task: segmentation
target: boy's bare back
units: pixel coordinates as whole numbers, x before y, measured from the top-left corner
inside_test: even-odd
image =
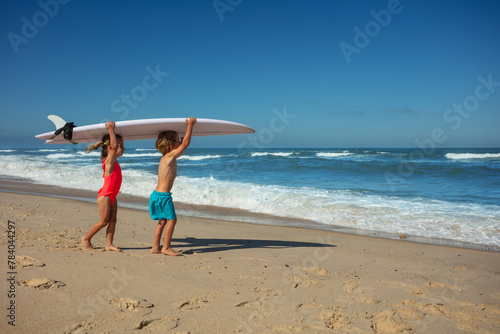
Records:
[[[175,179],[177,175],[177,158],[181,156],[185,149],[189,146],[194,125],[196,122],[196,118],[192,117],[186,119],[187,129],[185,137],[182,139],[182,143],[180,142],[178,133],[176,136],[176,144],[171,146],[171,150],[164,155],[161,160],[159,165],[158,172],[158,182],[157,186],[155,190],[158,192],[170,192],[173,186]]]

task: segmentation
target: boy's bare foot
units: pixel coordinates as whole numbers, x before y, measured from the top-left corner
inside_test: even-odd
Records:
[[[172,256],[180,256],[181,254],[181,253],[176,251],[171,248],[167,248],[169,249],[162,249],[161,252],[162,254]]]
[[[152,248],[151,251],[150,249],[151,254],[161,254],[161,250],[159,248],[157,249]]]
[[[120,249],[112,245],[110,246],[106,246],[105,249],[106,251],[110,251],[123,252]]]
[[[82,237],[81,241],[82,243],[82,247],[83,245],[84,249],[89,250],[93,250],[95,249],[92,245],[90,241],[86,240],[85,241],[83,237]]]

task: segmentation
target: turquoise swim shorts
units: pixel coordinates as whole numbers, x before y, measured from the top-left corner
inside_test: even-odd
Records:
[[[161,192],[157,192],[156,190],[150,195],[149,208],[150,216],[152,220],[164,220],[162,219],[172,220],[177,218],[171,194],[170,192],[165,193]]]

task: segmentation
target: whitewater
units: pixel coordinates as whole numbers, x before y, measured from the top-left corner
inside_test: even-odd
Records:
[[[252,223],[272,223],[272,220],[261,220],[261,214],[302,221],[301,227],[327,228],[342,227],[356,230],[391,233],[428,238],[438,238],[488,246],[500,246],[500,149],[437,149],[431,153],[416,155],[412,149],[278,149],[256,150],[220,149],[190,149],[178,161],[178,175],[172,191],[175,202],[182,203],[196,211],[200,206],[208,206],[244,210],[249,213],[243,220]],[[98,152],[85,154],[82,146],[69,148],[13,149],[0,149],[0,175],[6,179],[21,178],[33,183],[97,192],[102,185],[102,170]],[[157,168],[161,155],[154,149],[126,149],[124,155],[118,159],[123,171],[122,193],[142,197],[146,206],[149,195],[156,186]]]

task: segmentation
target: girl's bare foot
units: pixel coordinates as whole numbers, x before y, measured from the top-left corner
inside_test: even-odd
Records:
[[[181,253],[176,251],[171,248],[167,248],[169,249],[162,249],[161,252],[162,254],[172,256],[180,256],[181,254]]]
[[[110,246],[106,246],[105,249],[107,251],[113,251],[120,252],[122,251],[118,248],[112,245]]]
[[[150,249],[151,254],[161,254],[161,250],[159,248],[157,249],[152,248],[151,251]]]
[[[93,250],[95,249],[92,245],[90,241],[86,240],[85,241],[83,237],[81,240],[82,243],[82,247],[83,245],[84,249],[89,250]]]

